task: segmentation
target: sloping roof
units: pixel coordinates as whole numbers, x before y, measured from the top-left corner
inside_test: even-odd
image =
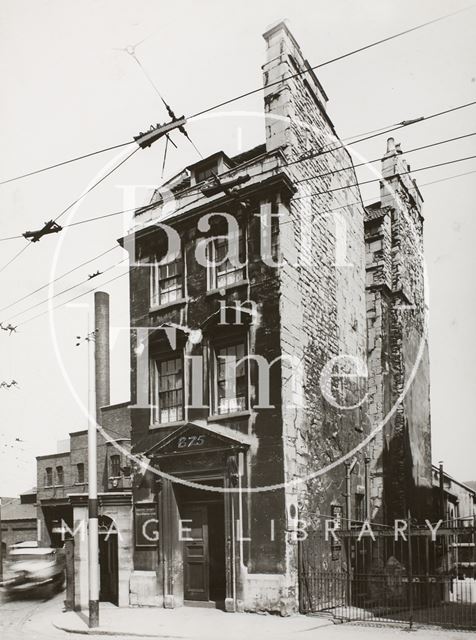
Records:
[[[1,516],[2,522],[14,520],[25,520],[36,519],[36,506],[33,504],[21,504],[19,498],[15,498],[10,502],[6,504],[2,504]]]
[[[29,495],[36,494],[37,492],[37,487],[35,486],[28,490],[22,492],[20,495]]]

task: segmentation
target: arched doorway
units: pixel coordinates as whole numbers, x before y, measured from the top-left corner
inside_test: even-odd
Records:
[[[98,520],[99,532],[99,554],[100,576],[100,601],[105,602],[110,602],[118,606],[118,536],[117,529],[113,520],[109,516],[101,515]]]

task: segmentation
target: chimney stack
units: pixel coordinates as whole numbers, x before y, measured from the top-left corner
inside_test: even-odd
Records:
[[[95,306],[94,324],[95,328],[95,383],[96,405],[96,423],[102,424],[101,408],[110,404],[110,358],[109,335],[109,294],[103,292],[97,291],[94,296]]]

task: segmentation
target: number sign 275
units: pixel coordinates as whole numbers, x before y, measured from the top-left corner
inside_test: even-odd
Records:
[[[177,443],[177,448],[180,449],[203,446],[205,443],[205,435],[200,435],[196,436],[192,435],[193,436],[182,436],[178,438]]]

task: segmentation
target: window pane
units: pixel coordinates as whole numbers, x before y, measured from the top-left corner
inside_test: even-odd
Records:
[[[182,272],[182,258],[180,255],[175,261],[162,265],[154,264],[151,269],[150,282],[150,302],[151,306],[155,306],[169,303],[182,298],[183,279]]]
[[[247,406],[247,381],[245,353],[245,347],[244,343],[240,343],[220,348],[216,351],[217,356],[216,369],[217,373],[216,388],[216,411],[218,414],[231,413],[246,410]]]
[[[215,263],[224,261],[223,263],[210,268],[210,274],[209,283],[212,288],[218,288],[234,284],[245,278],[245,267],[238,267],[231,263],[228,259],[224,260],[229,253],[231,242],[236,243],[236,236],[227,238],[216,238],[208,244],[210,251],[209,260]],[[246,259],[245,252],[245,245],[240,228],[238,239],[239,251],[239,259],[241,263],[245,263]]]
[[[161,423],[178,421],[183,419],[183,383],[182,358],[172,358],[170,359],[158,361],[156,365],[158,372],[157,380],[155,382],[152,375],[152,384],[156,385],[151,395],[155,399],[154,416],[154,420]]]
[[[116,477],[117,477],[121,475],[120,464],[120,456],[118,455],[112,455],[110,459],[111,465],[111,476]]]

